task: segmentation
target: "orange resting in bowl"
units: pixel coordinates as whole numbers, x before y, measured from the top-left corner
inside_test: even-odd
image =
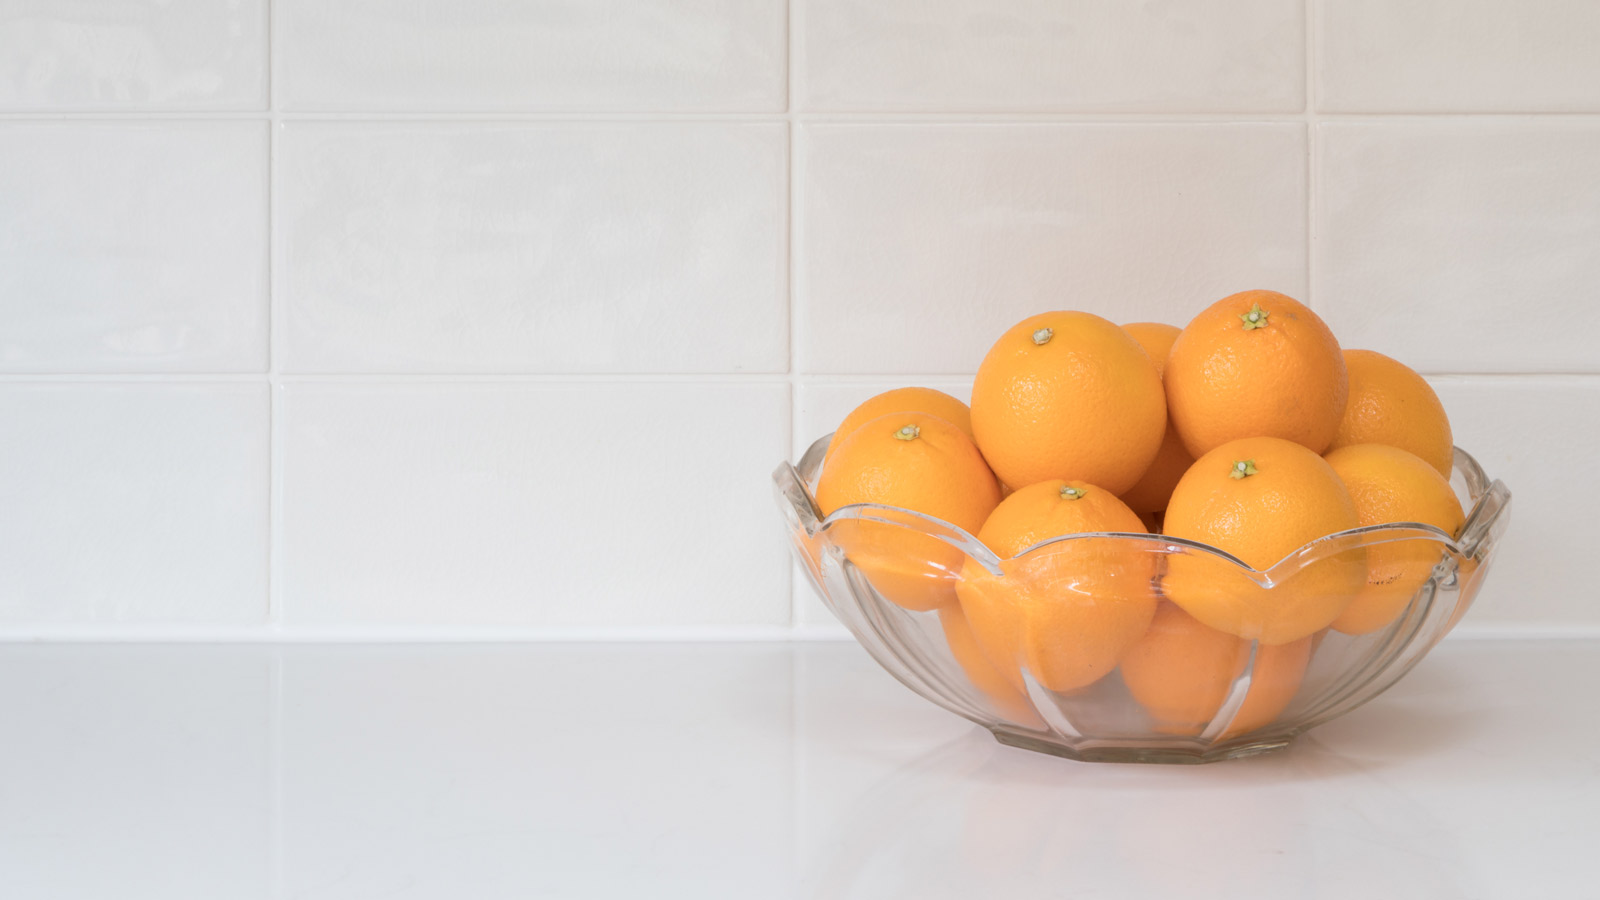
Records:
[[[1049,479],[1083,479],[1118,494],[1135,485],[1157,454],[1167,422],[1165,392],[1147,353],[1127,332],[1101,317],[1082,312],[1060,311],[1035,315],[1011,327],[991,346],[974,375],[970,421],[978,444],[1000,480],[1018,489]]]
[[[1203,624],[1238,637],[1276,644],[1294,642],[1329,626],[1346,608],[1367,580],[1365,550],[1329,547],[1301,561],[1289,560],[1281,570],[1276,564],[1311,541],[1359,525],[1355,506],[1339,477],[1324,459],[1297,443],[1277,437],[1243,438],[1223,444],[1201,456],[1176,486],[1164,518],[1164,533],[1217,547],[1258,571],[1273,569],[1277,580],[1267,587],[1232,563],[1206,553],[1194,551],[1171,554],[1161,588],[1166,596]]]
[[[825,517],[845,506],[866,503],[898,507],[938,518],[974,534],[999,501],[999,485],[973,442],[958,426],[932,414],[891,413],[865,423],[844,439],[824,462],[814,496]],[[965,557],[959,549],[914,528],[888,523],[845,519],[829,525],[829,535],[880,594],[909,610],[927,611],[955,601],[953,580]]]
[[[1436,393],[1423,377],[1402,363],[1376,352],[1364,350],[1344,350],[1343,354],[1349,378],[1349,395],[1339,429],[1327,452],[1351,445],[1374,443],[1396,447],[1414,454],[1432,466],[1446,479],[1450,477],[1454,461],[1453,434],[1446,412]]]
[[[1326,323],[1310,309],[1286,295],[1266,290],[1251,290],[1224,297],[1197,315],[1186,325],[1168,353],[1163,379],[1172,422],[1191,455],[1200,456],[1229,441],[1256,436],[1274,436],[1298,443],[1319,454],[1326,450],[1337,433],[1348,399],[1349,379],[1339,345]]]
[[[965,562],[956,591],[973,633],[988,659],[1017,685],[1019,668],[1027,671],[1041,685],[1051,691],[1068,691],[1091,684],[1115,668],[1123,653],[1147,629],[1157,603],[1152,584],[1156,555],[1128,538],[1081,538],[1059,542],[1016,556],[1040,541],[1063,535],[1096,532],[1146,533],[1138,517],[1110,492],[1083,482],[1050,480],[1019,489],[999,504],[979,533],[979,539],[1002,559],[1003,576],[997,577],[972,559]]]
[[[862,425],[882,416],[895,413],[918,412],[937,416],[955,425],[975,443],[971,426],[970,410],[964,402],[941,391],[923,387],[905,387],[887,391],[873,396],[853,409],[837,427],[826,451],[827,455],[833,455],[843,441]]]
[[[1430,463],[1404,450],[1380,444],[1356,444],[1333,450],[1325,457],[1351,493],[1361,526],[1412,521],[1432,525],[1456,538],[1464,523],[1464,512],[1451,486]],[[1445,549],[1440,543],[1422,537],[1375,545],[1368,548],[1368,581],[1345,611],[1332,623],[1335,630],[1354,635],[1370,633],[1390,623],[1403,611],[1441,560]]]
[[[1121,499],[1143,519],[1166,508],[1168,500],[1177,483],[1194,461],[1171,422],[1170,415],[1161,444],[1155,458],[1135,485],[1121,494]],[[1176,326],[1159,323],[1131,323],[1121,327],[1149,353],[1158,375],[1164,375],[1166,359],[1171,347],[1181,332]]]
[[[959,605],[943,606],[938,612],[943,632],[953,657],[975,687],[988,697],[1006,720],[1014,723],[1043,727],[1042,722],[1026,697],[1019,672],[1013,668],[1003,670],[995,666],[982,651]]]
[[[1158,731],[1191,736],[1202,732],[1224,704],[1235,679],[1243,673],[1250,656],[1250,642],[1206,626],[1175,605],[1165,602],[1158,610],[1148,632],[1130,648],[1119,665],[1122,679],[1137,702],[1156,720]],[[1282,645],[1259,645],[1247,696],[1221,737],[1226,738],[1268,725],[1286,708],[1298,690],[1309,661],[1314,638],[1308,637]]]

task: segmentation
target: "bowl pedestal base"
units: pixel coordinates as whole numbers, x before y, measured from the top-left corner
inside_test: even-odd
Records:
[[[1292,736],[1278,736],[1250,738],[1218,745],[1188,745],[1184,742],[1124,740],[1112,742],[1090,740],[1075,744],[1063,743],[1045,735],[997,727],[990,730],[1000,744],[1083,762],[1199,764],[1259,755],[1282,749],[1291,744]]]

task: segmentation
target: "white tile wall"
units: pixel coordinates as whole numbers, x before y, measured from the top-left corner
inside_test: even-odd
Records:
[[[1320,16],[1317,91],[1320,109],[1327,111],[1432,112],[1600,112],[1600,5],[1586,0],[1318,0],[1314,4]]]
[[[1456,443],[1472,452],[1489,475],[1503,480],[1513,493],[1510,528],[1477,604],[1464,622],[1480,628],[1501,625],[1600,625],[1600,605],[1594,602],[1593,578],[1588,568],[1594,524],[1594,498],[1600,495],[1600,470],[1596,467],[1594,449],[1600,423],[1600,379],[1574,377],[1449,377],[1432,380],[1451,417]]]
[[[1600,120],[1451,121],[1331,123],[1322,124],[1316,301],[1345,345],[1379,350],[1425,370],[1449,372],[1598,372],[1600,363]]]
[[[1266,286],[1309,298],[1350,344],[1389,352],[1436,376],[1462,442],[1517,493],[1513,538],[1474,623],[1486,629],[1600,629],[1577,573],[1589,486],[1582,450],[1600,438],[1600,303],[1600,15],[1589,1],[1196,0],[1192,3],[1011,0],[648,0],[615,5],[563,0],[265,0],[57,3],[0,2],[0,636],[231,633],[258,635],[772,634],[828,630],[830,617],[788,570],[766,476],[868,395],[907,383],[960,394],[991,339],[1023,315],[1059,306],[1178,323],[1224,292]]]
[[[534,371],[663,372],[786,371],[788,353],[785,232],[787,138],[782,124],[362,124],[290,123],[281,135],[275,211],[281,240],[276,297],[285,314],[280,361],[287,372]]]
[[[111,2],[0,0],[0,110],[85,110],[262,109],[266,106],[268,0],[117,0]]]
[[[1040,310],[1082,308],[1120,321],[1179,320],[1234,289],[1260,287],[1305,294],[1306,148],[1302,124],[1226,125],[997,125],[809,125],[799,134],[800,216],[796,264],[800,370],[804,372],[971,372],[995,338],[1013,323]]]
[[[787,449],[788,393],[782,384],[576,384],[326,385],[297,383],[285,386],[282,573],[281,596],[285,620],[292,625],[623,626],[784,625],[788,620],[787,574],[765,477]]]
[[[1143,111],[1172,112],[1297,111],[1302,107],[1304,79],[1303,0],[1201,0],[1133,3],[1095,0],[795,0],[797,95],[802,110],[1033,111]]]
[[[261,122],[0,122],[0,372],[260,372],[266,368],[268,335],[266,283],[267,131]]]
[[[267,621],[268,455],[269,407],[266,386],[259,384],[0,383],[0,608],[0,625],[80,624],[262,625]]]
[[[564,0],[412,0],[396,3],[367,0],[278,0],[279,84],[286,109],[475,110],[655,110],[782,111],[784,100],[785,6],[782,0],[632,0],[622,3]]]

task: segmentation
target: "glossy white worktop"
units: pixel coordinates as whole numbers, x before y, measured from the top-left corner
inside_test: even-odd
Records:
[[[1194,768],[1081,764],[998,746],[985,732],[922,701],[891,680],[851,644],[195,645],[2,645],[0,661],[0,896],[22,898],[441,898],[1035,898],[1535,898],[1600,897],[1600,642],[1449,641],[1390,693],[1275,755]]]

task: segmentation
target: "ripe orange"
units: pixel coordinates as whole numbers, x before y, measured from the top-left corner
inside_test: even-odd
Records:
[[[1055,543],[1017,557],[1023,550],[1051,537],[1089,532],[1145,533],[1138,517],[1110,492],[1081,481],[1051,480],[1021,488],[997,506],[977,536],[1003,560],[1000,578],[970,559],[965,563],[956,591],[973,634],[989,659],[1011,679],[1020,666],[1049,691],[1066,691],[1088,685],[1112,670],[1126,649],[1146,631],[1156,606],[1153,554],[1128,546],[1125,539],[1082,538]]]
[[[1165,534],[1201,542],[1225,551],[1258,571],[1267,570],[1310,541],[1359,524],[1355,506],[1337,474],[1322,458],[1296,443],[1273,436],[1230,441],[1201,456],[1175,488],[1164,519]],[[1343,612],[1366,579],[1365,553],[1357,548],[1315,558],[1277,574],[1271,587],[1262,586],[1232,564],[1206,554],[1186,553],[1170,555],[1163,588],[1166,595],[1202,623],[1236,636],[1272,644],[1290,643],[1326,627]]]
[[[1123,324],[1122,329],[1136,340],[1145,351],[1155,366],[1159,376],[1164,374],[1167,357],[1173,344],[1182,330],[1176,326],[1164,323],[1149,322]]]
[[[1185,447],[1172,423],[1169,415],[1162,442],[1155,458],[1136,484],[1122,494],[1121,498],[1130,508],[1144,516],[1164,509],[1174,487],[1194,460]],[[1122,327],[1147,351],[1160,376],[1164,373],[1168,352],[1182,330],[1174,326],[1160,323],[1131,323]]]
[[[1129,334],[1103,318],[1082,312],[1051,312],[1032,317],[1012,327],[991,348],[976,372],[972,397],[972,423],[979,447],[1001,481],[1018,488],[1051,479],[1083,480],[1117,494],[1133,486],[1156,456],[1167,417],[1161,381],[1144,351]]]
[[[1364,350],[1345,350],[1343,356],[1349,376],[1350,394],[1338,429],[1329,449],[1367,443],[1384,444],[1406,450],[1428,462],[1448,480],[1453,468],[1453,436],[1445,410],[1437,395],[1423,378],[1404,364],[1376,352]]]
[[[975,534],[999,501],[999,486],[973,442],[955,425],[929,413],[892,413],[862,424],[825,459],[815,495],[824,516],[850,504],[873,503],[900,507],[936,517]],[[880,522],[841,520],[829,527],[835,540],[881,595],[909,609],[930,610],[954,600],[953,577],[965,556],[957,549],[918,531]]]
[[[1172,419],[1187,449],[1195,458],[1230,440],[1271,435],[1296,442],[1321,454],[1333,440],[1346,404],[1348,381],[1341,350],[1330,330],[1314,312],[1286,295],[1258,289],[1228,296],[1197,315],[1182,332],[1169,353],[1164,382]]]
[[[848,414],[836,429],[826,452],[831,455],[842,441],[860,425],[886,414],[906,412],[924,412],[945,419],[963,431],[969,438],[973,437],[969,407],[956,398],[937,390],[921,387],[905,387],[881,393],[865,401]]]
[[[1026,724],[1041,724],[1036,713],[1026,697],[1019,672],[1014,668],[1002,670],[994,665],[983,652],[969,626],[959,604],[952,604],[939,609],[939,618],[948,645],[954,658],[974,685],[994,703],[996,709],[1010,722]]]
[[[1161,604],[1148,631],[1126,654],[1120,664],[1121,677],[1133,696],[1167,733],[1194,735],[1203,731],[1224,704],[1234,680],[1242,674],[1250,658],[1250,642],[1206,626],[1172,603]],[[1222,737],[1245,733],[1271,723],[1287,706],[1299,688],[1310,657],[1312,637],[1280,645],[1259,645],[1247,695]]]
[[[1465,522],[1462,506],[1445,478],[1427,462],[1406,451],[1379,443],[1344,446],[1329,453],[1325,459],[1344,483],[1354,502],[1360,526],[1411,521],[1433,525],[1455,538]],[[1436,542],[1421,538],[1369,546],[1367,583],[1347,609],[1331,623],[1335,629],[1350,634],[1366,634],[1390,623],[1407,605],[1441,559],[1444,549]]]

